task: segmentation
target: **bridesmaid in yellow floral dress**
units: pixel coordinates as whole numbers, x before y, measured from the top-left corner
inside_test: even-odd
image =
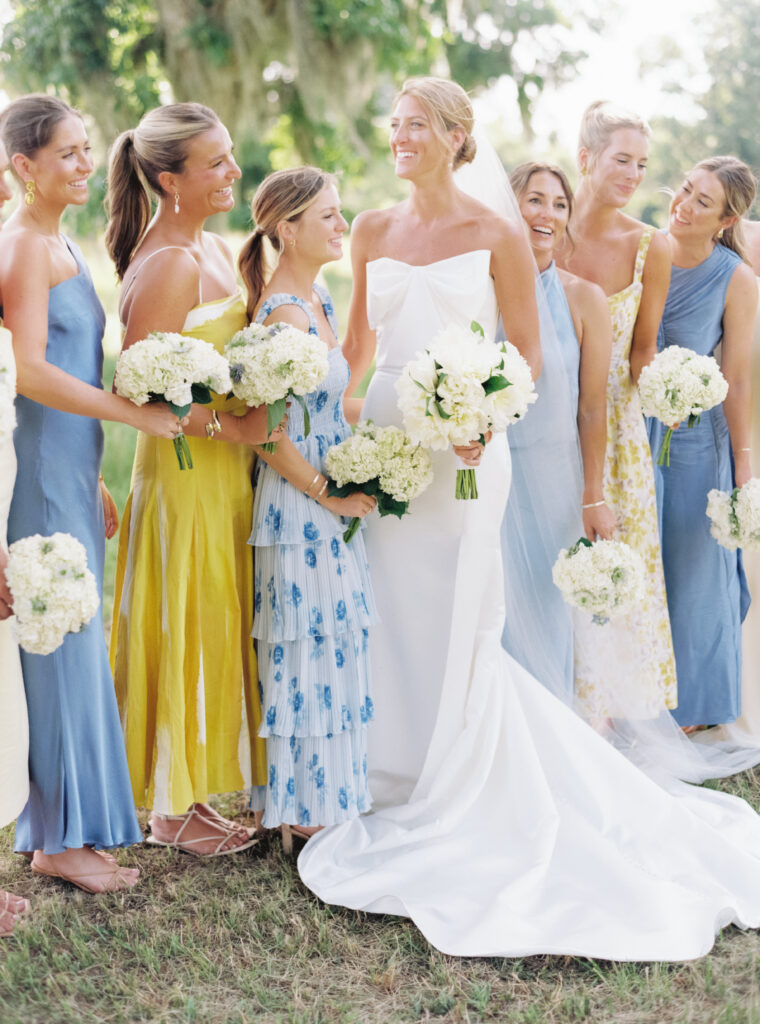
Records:
[[[663,707],[674,708],[677,701],[676,673],[660,548],[652,461],[635,381],[641,370],[656,354],[656,337],[669,285],[670,261],[664,237],[622,211],[643,178],[647,162],[649,127],[639,117],[604,102],[595,102],[585,111],[580,130],[579,159],[581,175],[572,227],[575,246],[565,265],[571,272],[599,284],[608,296],[613,328],[613,345],[608,391],[608,431],[604,497],[618,519],[617,539],[626,541],[643,556],[647,571],[646,595],[637,612],[595,630],[596,645],[609,644],[619,670],[613,678],[601,679],[582,655],[576,666],[576,691],[582,712],[589,717],[655,718]],[[604,664],[596,651],[595,664]]]
[[[252,561],[248,540],[252,508],[253,444],[266,440],[266,409],[246,411],[241,403],[216,394],[210,406],[193,406],[185,428],[195,468],[180,472],[172,444],[140,434],[119,546],[111,652],[135,801],[152,808],[150,841],[206,857],[238,852],[255,843],[253,832],[221,817],[208,805],[208,795],[265,783],[265,744],[258,737],[260,714],[255,653],[249,634],[253,616]],[[233,207],[232,185],[240,176],[227,130],[209,108],[192,103],[166,106],[148,113],[136,129],[119,136],[110,158],[108,198],[111,216],[106,241],[123,284],[121,307],[125,347],[155,330],[178,331],[212,342],[218,350],[247,322],[244,300],[238,291],[230,253],[220,238],[202,230],[206,217]],[[150,202],[143,178],[158,198],[157,214],[150,220]]]

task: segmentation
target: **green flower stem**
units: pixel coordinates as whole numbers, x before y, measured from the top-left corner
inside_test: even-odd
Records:
[[[179,465],[180,470],[189,469],[193,469],[193,462],[189,445],[186,437],[182,431],[174,438],[173,442]]]
[[[277,449],[277,442],[265,442],[260,446],[262,450],[268,453],[274,453]]]
[[[671,440],[673,433],[673,429],[668,427],[662,442],[657,461],[657,466],[670,466],[670,452]]]
[[[474,469],[470,468],[466,469],[458,469],[456,473],[456,478],[455,495],[456,499],[463,500],[478,499],[478,493],[476,479],[476,473]]]
[[[352,540],[358,529],[361,521],[360,517],[353,517],[348,527],[343,535],[343,541],[347,544]]]

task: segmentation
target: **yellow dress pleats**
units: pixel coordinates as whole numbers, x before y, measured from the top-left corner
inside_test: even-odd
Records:
[[[250,447],[188,436],[194,469],[180,471],[172,441],[139,434],[129,496],[122,520],[117,566],[111,656],[135,802],[163,813],[179,814],[214,793],[233,791],[266,782],[265,743],[258,738],[260,715],[256,659],[250,632],[253,615],[253,562],[248,540],[251,531],[253,451]],[[245,305],[239,295],[197,306],[189,315],[183,333],[212,342],[218,350],[246,323]],[[245,407],[237,400],[214,394],[213,409],[244,413]]]

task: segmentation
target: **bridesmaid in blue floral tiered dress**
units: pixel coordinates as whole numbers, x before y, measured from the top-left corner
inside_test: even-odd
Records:
[[[739,219],[752,205],[755,187],[749,167],[731,157],[715,157],[698,164],[686,177],[671,203],[668,238],[673,262],[670,287],[658,337],[658,350],[676,344],[710,356],[721,343],[721,365],[730,387],[724,404],[702,414],[700,422],[690,429],[684,422],[672,436],[670,465],[658,470],[658,491],[664,571],[678,677],[678,706],[672,714],[682,728],[733,722],[741,712],[741,626],[750,602],[739,552],[726,551],[711,536],[705,512],[708,492],[713,488],[729,491],[750,479],[750,361],[757,288],[751,268],[743,263]],[[659,421],[650,420],[649,433],[653,456],[657,456],[665,428]]]
[[[359,493],[346,498],[329,497],[321,466],[328,448],[351,434],[344,412],[344,394],[350,373],[336,340],[337,325],[329,295],[313,281],[324,262],[339,258],[345,225],[333,180],[314,167],[271,174],[260,187],[252,203],[257,228],[241,254],[240,265],[257,323],[287,322],[322,338],[329,347],[329,372],[325,381],[305,398],[310,418],[310,433],[305,437],[303,412],[294,402],[290,407],[287,434],[272,455],[262,451],[256,486],[251,543],[255,548],[255,606],[253,634],[257,641],[263,722],[260,735],[266,736],[268,771],[264,826],[282,826],[286,845],[290,844],[290,830],[307,839],[318,827],[347,821],[371,807],[367,780],[366,729],[372,717],[368,644],[369,627],[376,618],[361,530],[347,545],[342,538],[349,516],[364,516],[375,506],[375,499]],[[261,289],[262,250],[265,238],[280,251],[278,266],[265,289]],[[345,400],[352,413],[358,413],[357,400]]]

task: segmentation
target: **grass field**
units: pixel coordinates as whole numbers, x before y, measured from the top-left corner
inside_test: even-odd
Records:
[[[283,857],[277,836],[238,856],[202,861],[147,846],[118,853],[121,862],[141,867],[141,884],[132,892],[92,897],[61,883],[32,877],[25,860],[11,854],[13,828],[0,831],[0,876],[2,884],[31,899],[33,912],[12,938],[0,944],[0,1024],[125,1024],[139,1021],[160,1024],[385,1024],[391,1022],[558,1024],[583,1021],[629,1024],[760,1024],[760,936],[729,928],[708,957],[686,964],[615,964],[565,957],[463,960],[435,952],[410,922],[325,907],[301,885],[293,862]],[[104,473],[121,510],[128,491],[135,432],[107,423]],[[109,315],[106,380],[110,383],[118,340],[115,282],[95,246],[86,252]],[[748,773],[718,787],[743,796],[760,809],[760,776]],[[328,276],[344,324],[349,284],[344,267]],[[104,618],[110,624],[115,540],[108,543]],[[224,812],[244,817],[245,797],[235,793],[219,805]]]

